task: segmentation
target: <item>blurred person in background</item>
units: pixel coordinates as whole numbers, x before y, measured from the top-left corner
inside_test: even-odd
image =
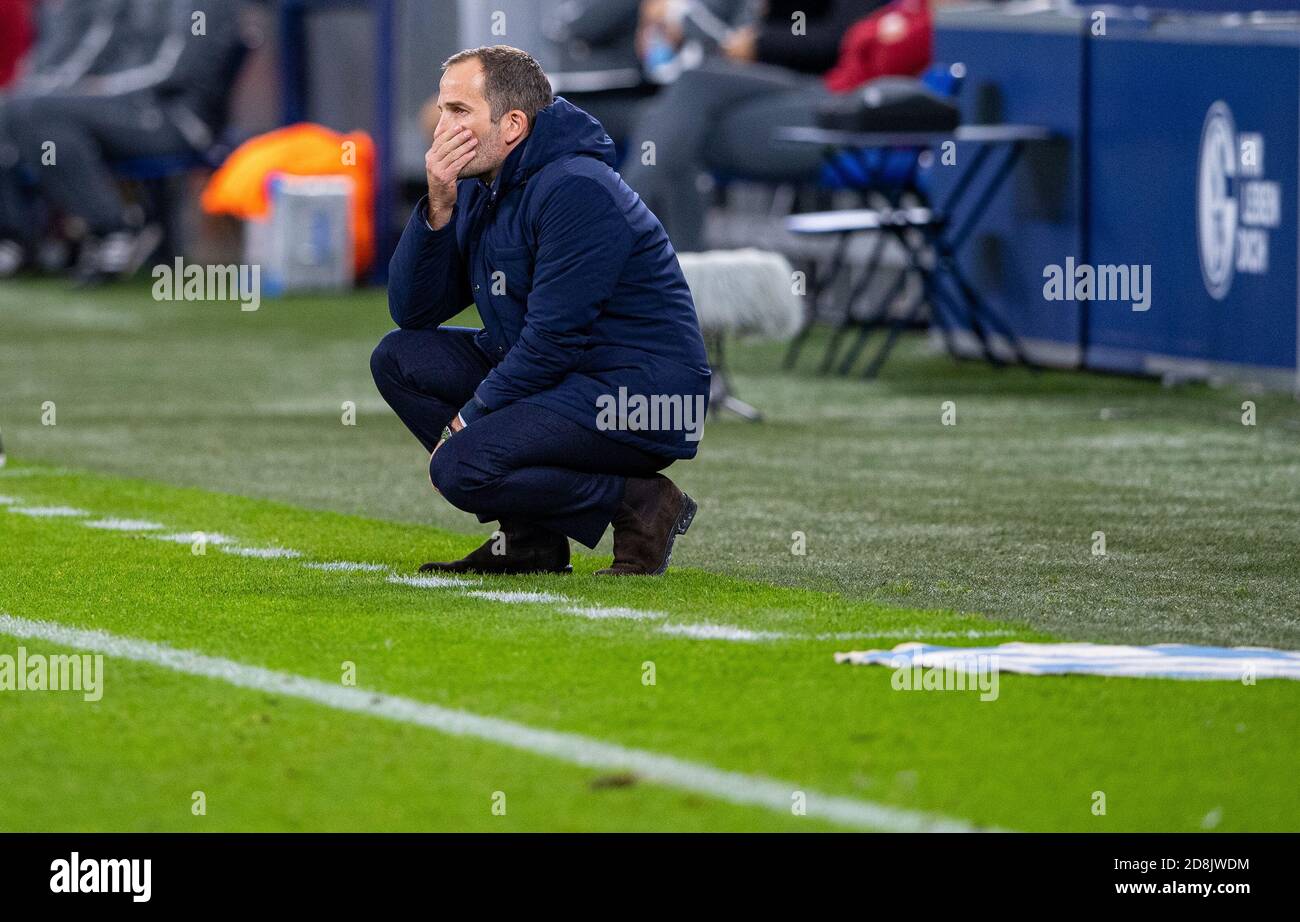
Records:
[[[616,143],[623,144],[638,106],[658,90],[659,86],[645,79],[634,42],[641,0],[562,0],[546,12],[543,21],[544,34],[556,50],[556,59],[547,71],[554,90],[598,120]]]
[[[641,106],[686,66],[695,66],[708,54],[718,54],[719,41],[731,28],[751,21],[747,13],[759,0],[679,0],[685,15],[674,26],[675,43],[668,47],[657,45],[653,54],[647,51],[647,34],[644,30],[643,0],[545,0],[540,23],[551,61],[547,71],[553,90],[597,119],[620,148],[624,148],[634,119]],[[437,120],[436,98],[429,99],[420,117],[427,138]]]
[[[759,20],[733,29],[720,44],[721,57],[689,70],[642,108],[631,134],[623,176],[663,222],[678,252],[706,250],[704,230],[707,201],[696,183],[704,172],[716,170],[749,179],[775,182],[816,181],[823,161],[815,146],[782,144],[774,138],[776,129],[814,125],[818,104],[882,75],[917,75],[930,61],[932,33],[927,0],[821,0],[768,0]],[[641,34],[679,36],[668,15],[675,0],[645,0]]]
[[[85,227],[77,278],[86,283],[129,275],[141,266],[161,241],[161,229],[142,225],[138,212],[127,208],[112,171],[113,161],[203,153],[211,144],[224,116],[226,98],[244,49],[239,28],[239,0],[205,0],[201,7],[188,0],[44,0],[51,7],[40,20],[33,72],[5,102],[0,117],[8,147],[17,151],[17,161],[1,182],[9,191],[0,191],[0,250],[10,255],[0,262],[0,271],[13,274],[32,253],[32,209],[19,182],[34,182],[34,193],[48,206]]]
[[[9,115],[15,101],[78,90],[86,79],[98,73],[108,58],[107,41],[123,8],[123,0],[10,0],[5,0],[6,30],[14,25],[31,30],[25,53],[16,61],[13,75],[0,94],[0,279],[18,271],[38,239],[39,227],[32,194],[19,167],[19,151]]]
[[[558,50],[558,60],[549,73],[555,91],[598,119],[617,143],[624,147],[636,115],[644,102],[688,67],[695,67],[708,56],[720,54],[720,44],[733,29],[753,23],[762,0],[668,0],[678,5],[671,13],[663,3],[648,3],[644,0],[561,0],[544,20],[545,34]],[[661,36],[653,30],[660,24],[669,30]]]

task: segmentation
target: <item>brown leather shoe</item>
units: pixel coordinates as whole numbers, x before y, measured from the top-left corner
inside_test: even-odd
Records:
[[[419,568],[420,572],[439,572],[493,574],[571,573],[569,541],[565,535],[533,527],[502,524],[503,540],[498,537],[489,538],[484,544],[460,560],[448,562],[427,562]]]
[[[647,478],[627,477],[624,497],[612,522],[614,529],[614,560],[611,567],[597,571],[597,575],[661,575],[669,567],[674,539],[687,531],[698,509],[697,503],[664,476],[657,474]]]

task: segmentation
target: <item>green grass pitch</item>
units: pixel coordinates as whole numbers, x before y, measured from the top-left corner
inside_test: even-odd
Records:
[[[948,826],[1036,830],[1283,830],[1300,828],[1300,792],[1294,782],[1300,685],[1002,675],[1000,694],[894,692],[889,669],[835,665],[831,654],[916,639],[1170,641],[1296,647],[1300,640],[1300,410],[1290,398],[1121,379],[956,365],[910,340],[878,383],[776,373],[780,347],[758,344],[734,349],[740,393],[769,413],[764,425],[711,419],[698,460],[668,470],[702,505],[665,578],[608,582],[592,575],[609,553],[578,555],[572,577],[491,578],[469,586],[423,587],[394,582],[428,559],[461,554],[481,540],[482,528],[428,490],[423,452],[381,403],[368,378],[367,353],[389,325],[380,291],[335,299],[269,300],[254,314],[228,304],[155,304],[144,285],[77,294],[53,284],[15,283],[0,289],[0,426],[10,463],[0,471],[0,613],[58,630],[85,629],[260,670],[482,722],[463,734],[339,706],[330,695],[244,685],[136,656],[106,655],[102,701],[68,693],[0,692],[0,830],[814,830]],[[228,535],[241,547],[294,549],[300,556],[260,557],[154,539],[158,532],[87,528],[98,518],[146,520],[168,533]],[[76,652],[77,645],[0,633],[0,654]],[[14,510],[65,505],[87,515],[33,516]],[[321,570],[310,563],[361,562],[383,569]],[[1258,426],[1241,426],[1241,401],[1257,403]],[[940,405],[953,400],[958,424],[942,426]],[[1092,555],[1093,532],[1106,532],[1107,556]],[[356,426],[341,423],[343,401],[356,404]],[[807,554],[791,554],[792,533],[806,534]],[[58,422],[41,425],[47,400]]]

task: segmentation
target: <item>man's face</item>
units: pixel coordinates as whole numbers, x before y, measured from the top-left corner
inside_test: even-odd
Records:
[[[458,179],[493,178],[509,153],[507,140],[502,137],[501,123],[492,121],[489,105],[484,93],[484,76],[481,63],[475,58],[449,66],[441,78],[438,99],[440,116],[437,130],[468,128],[479,141],[474,157],[461,170]]]

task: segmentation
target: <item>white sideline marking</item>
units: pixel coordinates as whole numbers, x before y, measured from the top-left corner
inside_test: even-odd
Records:
[[[113,518],[106,518],[80,523],[86,527],[105,530],[129,532],[150,531],[162,530],[164,526],[157,523],[145,520]]]
[[[894,630],[838,632],[810,635],[800,639],[825,640],[840,640],[882,638],[908,638],[917,639],[940,638],[971,638],[1015,636],[1018,632],[1009,630],[990,630],[986,631],[977,629],[961,630],[945,630],[933,631],[922,628]]]
[[[302,556],[300,551],[276,547],[249,547],[232,544],[218,547],[222,552],[233,555],[263,559],[276,559],[297,558]]]
[[[922,628],[804,634],[748,629],[732,625],[702,624],[664,624],[659,629],[662,633],[701,640],[750,643],[780,640],[821,641],[884,638],[915,639],[962,638],[972,639],[1016,635],[1015,630],[958,630],[928,631]],[[583,606],[564,595],[542,592],[489,590],[475,590],[464,593],[472,597],[509,604],[556,604],[562,613],[591,619],[662,620],[671,616],[663,612],[622,607]],[[285,548],[244,546],[228,535],[196,531],[168,534],[148,534],[149,538],[183,544],[193,543],[197,534],[204,534],[205,541],[229,554],[257,559],[285,559],[302,557],[302,552]],[[390,574],[387,582],[425,589],[463,588],[482,585],[482,580],[440,576],[404,576]],[[89,512],[65,506],[41,507],[23,507],[12,505],[20,499],[0,495],[0,505],[8,506],[10,512],[45,518],[91,516]],[[109,517],[80,523],[88,527],[127,532],[161,530],[164,526],[148,521]],[[386,565],[344,561],[304,562],[303,567],[326,571],[391,572]]]
[[[669,617],[666,613],[655,611],[646,611],[623,607],[564,607],[561,612],[595,620],[600,619],[623,619],[640,620],[663,619]]]
[[[741,642],[757,642],[784,639],[788,639],[789,635],[777,632],[751,630],[729,625],[705,624],[665,624],[659,628],[660,632],[672,635],[704,640],[721,640]]]
[[[808,641],[821,641],[880,638],[926,638],[949,637],[972,638],[1015,635],[1014,631],[999,630],[989,631],[970,630],[964,631],[926,631],[922,629],[903,631],[864,631],[806,634],[748,629],[730,625],[704,624],[678,624],[664,624],[658,629],[663,633],[695,639],[735,642],[755,642],[779,640]],[[597,607],[564,607],[561,612],[593,619],[663,620],[671,616],[667,613],[621,607]]]
[[[48,305],[42,307],[42,324],[81,330],[106,331],[133,331],[141,328],[145,321],[139,316],[105,308],[89,302],[71,302],[51,310]]]
[[[150,535],[149,537],[158,540],[181,544],[190,544],[195,542],[197,536],[201,536],[207,545],[219,546],[236,543],[234,538],[218,533],[210,533],[196,530],[196,531],[176,533],[164,535]]]
[[[562,595],[543,592],[483,590],[466,592],[468,596],[494,601],[513,604],[530,603],[568,603],[572,600]]]
[[[310,562],[304,563],[303,567],[325,571],[351,571],[374,572],[386,572],[390,568],[385,565],[369,563],[342,561],[331,561],[327,562]]]
[[[91,515],[87,511],[67,506],[36,506],[32,507],[10,506],[9,512],[36,518],[75,517],[85,517]]]
[[[402,576],[394,574],[388,577],[387,582],[421,588],[448,588],[481,585],[481,580],[473,580],[455,577],[435,576]]]
[[[825,794],[766,777],[733,772],[648,751],[621,746],[572,733],[538,728],[517,722],[268,669],[133,638],[0,614],[0,633],[23,639],[34,639],[161,667],[180,673],[222,681],[238,687],[297,698],[332,708],[420,726],[453,736],[470,737],[592,769],[632,772],[649,782],[706,795],[735,804],[762,807],[789,815],[793,792],[803,790],[806,796],[807,815],[845,826],[898,832],[975,831],[969,822],[888,805]]]

